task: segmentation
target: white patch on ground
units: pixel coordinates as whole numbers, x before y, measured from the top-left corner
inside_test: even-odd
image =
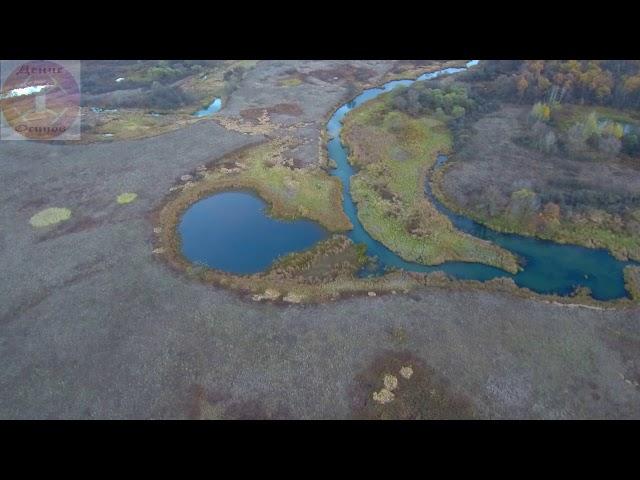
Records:
[[[295,292],[290,292],[282,299],[286,302],[291,303],[301,303],[304,297],[302,295],[294,293]]]
[[[400,370],[400,374],[403,378],[408,379],[410,379],[413,374],[413,370],[411,366],[402,366]]]
[[[390,391],[391,391],[395,390],[398,386],[398,378],[393,375],[389,374],[385,374],[383,382],[386,389]]]
[[[281,293],[276,290],[272,289],[268,289],[262,294],[256,294],[252,296],[253,301],[270,300],[275,300],[279,298],[281,294]]]
[[[383,388],[378,392],[374,392],[373,395],[373,399],[377,402],[381,404],[384,404],[389,403],[394,400],[395,396],[392,392],[385,388]]]

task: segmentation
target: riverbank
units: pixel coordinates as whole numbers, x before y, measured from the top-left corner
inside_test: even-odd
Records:
[[[244,148],[226,158],[224,162],[211,167],[202,166],[191,174],[186,174],[181,178],[182,182],[174,187],[175,196],[164,208],[164,215],[174,218],[180,215],[186,207],[203,197],[221,191],[236,189],[253,190],[270,204],[269,213],[274,216],[283,219],[307,218],[318,222],[330,232],[339,232],[349,230],[351,225],[348,219],[341,209],[341,187],[338,180],[329,176],[321,169],[312,167],[302,168],[294,168],[292,158],[287,158],[286,153],[291,148],[293,140],[275,140]]]
[[[640,177],[636,166],[625,160],[580,160],[557,154],[546,154],[531,148],[527,148],[514,140],[528,134],[524,123],[529,107],[507,105],[490,114],[483,116],[458,135],[464,136],[463,146],[452,157],[451,162],[442,173],[433,179],[433,189],[438,199],[452,211],[470,218],[496,231],[519,234],[553,241],[557,243],[607,249],[619,260],[640,260],[640,210],[631,202],[640,187]],[[571,123],[588,109],[575,107],[563,107],[559,112],[561,124]],[[599,109],[609,115],[614,115],[610,110]]]
[[[452,141],[451,134],[443,122],[431,117],[413,118],[389,107],[389,95],[381,95],[347,114],[341,134],[341,138],[350,151],[349,160],[359,171],[352,177],[351,194],[358,207],[358,217],[367,231],[375,238],[406,260],[431,265],[439,264],[449,261],[459,261],[483,263],[514,273],[518,271],[517,259],[511,253],[487,242],[457,231],[446,217],[438,212],[425,196],[423,186],[428,172],[434,164],[438,154],[451,151]]]
[[[271,214],[279,218],[309,218],[314,215],[316,220],[326,227],[347,227],[341,220],[343,213],[342,209],[326,203],[335,200],[335,194],[315,197],[315,207],[302,215],[295,195],[287,197],[289,202],[272,195],[270,188],[283,192],[275,179],[296,178],[295,184],[309,186],[301,179],[306,175],[318,182],[328,182],[323,192],[338,180],[319,169],[312,169],[317,178],[304,169],[293,169],[284,176],[267,174],[264,170],[285,168],[279,163],[267,167],[264,162],[278,158],[284,147],[279,141],[264,144],[250,145],[236,151],[212,165],[198,167],[193,174],[183,174],[178,184],[173,186],[164,204],[155,214],[154,255],[167,261],[173,269],[201,282],[221,286],[257,301],[266,301],[280,304],[291,303],[308,303],[315,304],[357,296],[377,296],[387,294],[405,294],[422,287],[437,287],[452,290],[476,290],[490,292],[508,292],[516,296],[562,306],[593,308],[602,310],[634,308],[638,304],[626,298],[604,302],[593,299],[587,291],[581,290],[570,296],[542,295],[518,286],[510,279],[502,278],[484,282],[471,280],[455,280],[440,271],[428,274],[397,271],[378,276],[362,278],[357,275],[371,260],[365,253],[363,246],[355,244],[344,235],[335,235],[305,251],[290,254],[278,260],[264,272],[251,275],[236,275],[192,264],[182,255],[177,228],[182,212],[199,199],[223,190],[251,189],[267,200],[272,199]],[[323,217],[319,212],[341,214],[335,217]],[[269,178],[272,183],[264,183],[264,178]]]
[[[322,280],[318,279],[316,291],[305,288],[306,294],[302,295],[298,292],[292,291],[294,297],[304,299],[304,301],[313,302],[324,301],[328,299],[336,299],[341,296],[361,293],[366,292],[373,295],[390,291],[399,290],[406,291],[417,286],[428,284],[434,276],[430,275],[425,276],[421,275],[410,274],[397,276],[393,279],[393,274],[380,276],[376,278],[367,278],[365,282],[355,277],[356,270],[351,272],[351,277],[347,283],[343,282],[337,286],[332,284],[331,288],[322,288],[323,284]],[[424,151],[420,150],[425,144],[429,134],[438,138],[434,133],[446,136],[449,133],[444,124],[444,120],[437,120],[433,118],[429,118],[430,122],[428,126],[424,126],[424,120],[427,116],[422,116],[417,119],[408,117],[397,111],[389,112],[390,108],[384,107],[382,110],[382,119],[378,119],[380,124],[390,129],[392,134],[396,135],[401,134],[403,138],[398,139],[397,145],[400,151],[400,158],[393,158],[401,162],[410,157],[404,149],[408,145],[412,146],[418,152],[417,156],[421,158],[425,158],[429,156]],[[261,282],[247,282],[246,276],[239,280],[238,277],[230,277],[225,274],[217,275],[211,276],[210,280],[218,284],[233,285],[233,288],[247,292],[247,291],[254,292],[254,297],[257,296],[259,300],[277,300],[280,296],[288,297],[288,291],[296,289],[296,284],[289,282],[285,285],[281,285],[278,291],[275,289],[274,278],[270,279],[271,284],[265,284]],[[346,198],[345,209],[350,212],[351,218],[355,218],[357,211],[351,200],[348,187],[352,173],[349,166],[343,173],[345,166],[348,166],[346,153],[336,138],[329,144],[329,150],[335,149],[331,154],[331,158],[335,160],[341,165],[340,169],[331,172],[339,177],[341,181],[345,183],[345,188],[344,192],[347,196]],[[587,289],[583,288],[576,289],[577,286],[583,283],[582,277],[578,278],[574,276],[570,278],[562,278],[559,284],[551,289],[547,286],[541,285],[542,291],[546,293],[557,292],[568,295],[571,301],[578,301],[587,304],[592,300],[597,303],[599,302],[591,298]],[[462,276],[462,278],[475,278],[487,280],[499,276],[497,269],[490,271],[476,269],[474,270],[472,264],[469,264],[470,271],[467,273],[467,266],[464,262],[452,263],[448,262],[443,269],[456,277]],[[244,188],[238,183],[231,184],[220,181],[219,174],[222,173],[226,175],[233,174],[246,170],[246,165],[237,161],[231,162],[227,161],[221,165],[225,165],[216,172],[198,172],[203,177],[213,179],[215,184],[215,188]],[[381,250],[376,246],[364,231],[362,226],[359,221],[356,221],[355,229],[348,234],[356,242],[364,242],[368,244],[367,249],[371,248],[376,252],[374,255],[380,254],[385,259],[382,263],[383,267],[389,267],[393,270],[392,264],[387,264],[389,260],[393,261],[394,254],[390,251],[385,249]],[[381,94],[380,90],[375,89],[373,90],[364,92],[357,100],[354,105],[345,110],[346,106],[339,109],[331,118],[329,122],[331,135],[335,136],[341,129],[336,122],[341,122],[345,114],[355,107],[361,105],[366,98],[371,99],[372,94],[375,96]],[[191,267],[182,259],[176,246],[179,243],[170,239],[163,244],[168,245],[168,249],[164,247],[160,247],[155,250],[159,253],[164,253],[166,249],[169,251],[169,257],[178,263],[180,268],[188,271]],[[275,154],[279,159],[274,162],[270,161],[268,165],[260,162],[258,162],[262,167],[257,170],[269,170],[276,166],[285,166],[290,170],[300,173],[309,169],[301,169],[296,166],[296,161],[292,158],[285,159],[279,154]],[[199,190],[205,193],[210,191],[210,189],[200,187],[193,191],[194,182],[188,181],[184,187],[188,187],[190,191],[191,195],[182,195],[183,200],[186,198],[187,203],[196,201],[200,195],[193,195]],[[420,185],[419,194],[414,191],[413,193],[423,198],[422,185],[414,180],[417,176],[415,171],[404,177],[405,182],[399,184],[403,186],[410,184],[416,186]],[[599,287],[594,290],[597,294],[596,298],[606,299],[623,297],[623,295],[616,290],[614,294],[608,296],[602,293],[598,283],[589,283],[595,287]],[[420,272],[426,272],[434,270],[425,270],[423,265],[418,264],[414,264],[413,269],[410,263],[406,268],[400,260],[399,269],[411,271],[415,269]],[[519,274],[517,278],[518,285],[528,286],[532,284],[534,289],[538,281],[533,273],[534,278],[530,278],[522,282]],[[264,179],[259,174],[257,177],[257,186],[245,183],[244,185],[260,194],[260,185],[264,183]],[[301,218],[306,216],[305,211],[296,210],[293,215],[287,218]],[[376,100],[371,100],[365,105],[356,109],[356,112],[366,111],[366,106],[370,104],[376,106]],[[375,186],[380,187],[387,188],[387,179],[384,178]],[[433,149],[434,151],[427,152],[433,160],[429,163],[434,164],[437,151]],[[411,144],[415,131],[419,131],[418,140],[415,145]],[[499,248],[477,237],[469,236],[471,239]],[[620,281],[619,290],[623,293],[624,287],[622,280],[622,271],[620,271]],[[441,143],[438,151],[444,151],[447,147],[447,143]],[[285,148],[285,144],[280,141],[283,150],[292,150],[292,144]],[[411,121],[415,121],[419,124],[417,130]],[[322,173],[324,172],[315,166],[314,171]],[[173,224],[177,224],[177,216],[174,215]],[[555,276],[555,273],[547,271],[545,274]],[[389,279],[394,280],[393,285],[389,287]],[[281,192],[282,185],[278,185],[278,192]],[[280,215],[287,215],[286,208]],[[442,214],[445,220],[449,221],[444,212]],[[300,255],[304,256],[307,252],[304,252],[293,255]],[[249,178],[256,178],[256,175],[248,175]],[[486,281],[486,285],[491,288],[490,283]],[[547,298],[556,298],[553,294]],[[398,279],[402,279],[400,283],[396,283]],[[387,138],[382,141],[387,144]],[[403,179],[401,174],[397,178]],[[357,173],[354,178],[357,182]],[[531,274],[530,270],[524,273]],[[390,118],[385,118],[388,113]],[[379,136],[384,139],[384,134]],[[336,146],[341,147],[336,151]],[[178,186],[173,189],[183,188]],[[583,277],[588,279],[588,274]],[[513,288],[517,288],[512,282]],[[285,292],[281,294],[283,287]],[[430,168],[428,163],[426,169]],[[279,142],[272,142],[274,145]],[[360,248],[358,245],[353,248]],[[428,276],[431,279],[425,280]],[[371,165],[376,165],[374,161]],[[428,194],[426,198],[431,198]],[[476,262],[476,266],[481,266]],[[525,288],[524,292],[529,292]],[[625,305],[623,300],[621,305]],[[383,100],[387,97],[382,96]],[[425,133],[426,130],[431,133]],[[426,177],[426,171],[423,173]],[[384,88],[388,91],[388,87]],[[367,158],[371,160],[371,156]],[[409,138],[406,138],[408,133]],[[341,173],[336,173],[340,170]],[[167,230],[172,230],[172,227]],[[600,276],[594,278],[600,278]]]
[[[397,61],[395,66],[385,75],[381,83],[385,83],[396,80],[413,79],[425,74],[449,68],[464,68],[467,64],[469,60],[450,60],[446,61],[414,60]],[[375,86],[376,85],[369,85],[368,88]]]
[[[341,294],[365,291],[374,287],[391,289],[396,283],[389,279],[376,279],[368,282],[359,280],[356,274],[368,261],[361,248],[342,235],[334,236],[305,251],[291,254],[275,262],[267,271],[252,275],[236,275],[191,264],[183,255],[177,226],[184,211],[200,199],[218,192],[232,190],[252,190],[269,203],[269,215],[282,219],[304,218],[314,220],[331,232],[348,231],[352,226],[341,208],[342,192],[339,180],[317,167],[295,168],[285,154],[291,147],[289,142],[274,140],[261,144],[248,146],[209,166],[203,165],[190,174],[183,175],[178,184],[172,187],[166,202],[156,214],[156,220],[154,253],[168,261],[173,268],[186,273],[190,277],[253,295],[254,300],[283,301],[293,303],[321,301],[338,298]]]
[[[627,266],[624,271],[625,286],[630,295],[632,299],[636,301],[640,301],[640,267],[634,266]]]

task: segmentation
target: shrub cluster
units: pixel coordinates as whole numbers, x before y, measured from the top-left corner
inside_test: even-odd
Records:
[[[411,85],[396,92],[392,100],[393,107],[414,117],[426,114],[435,114],[440,117],[457,119],[465,116],[467,112],[475,108],[475,101],[469,97],[467,87],[457,84],[448,85],[443,87],[433,87],[424,82],[416,82]]]

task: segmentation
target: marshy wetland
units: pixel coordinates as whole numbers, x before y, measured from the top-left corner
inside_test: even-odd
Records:
[[[402,219],[410,229],[396,239],[366,227],[366,203],[357,201],[353,186],[365,169],[355,158],[357,136],[347,138],[350,119],[385,102],[384,93],[352,110],[343,120],[342,147],[335,113],[360,93],[391,81],[464,65],[467,61],[317,61],[201,62],[202,68],[182,62],[89,62],[84,69],[94,80],[87,99],[87,143],[0,142],[0,224],[0,265],[7,281],[0,283],[0,418],[163,419],[293,419],[400,418],[561,419],[640,418],[640,309],[628,298],[600,302],[582,292],[574,296],[547,295],[518,287],[509,272],[493,265],[502,259],[527,257],[507,242],[485,250],[490,263],[452,261],[450,257],[467,251],[447,251],[442,263],[427,266],[411,261],[410,236],[425,234],[417,214]],[[179,229],[185,213],[200,201],[236,192],[252,192],[244,201],[261,222],[310,222],[324,233],[309,248],[266,257],[255,273],[233,274],[193,263],[180,252]],[[482,195],[466,187],[483,183],[483,172],[510,198],[510,179],[549,165],[537,154],[532,164],[513,164],[498,173],[483,154],[478,165],[463,158],[458,129],[445,115],[434,119],[451,129],[453,143],[447,157],[419,157],[390,147],[393,160],[425,175],[414,184],[398,183],[388,192],[371,179],[371,190],[392,213],[395,203],[430,202],[434,208],[424,209],[450,235],[475,246],[484,236],[479,230],[469,238],[451,211],[484,225]],[[147,102],[156,79],[194,95],[193,102],[164,111],[148,104],[114,105],[112,101],[129,98]],[[637,181],[631,162],[599,163],[594,159],[580,165],[619,188]],[[599,215],[593,217],[599,227],[621,226],[608,237],[609,250],[634,228],[633,216]],[[624,269],[627,291],[638,299],[640,279],[636,265]],[[455,268],[479,277],[490,271],[487,281],[452,279],[439,270]],[[345,196],[345,183],[335,173],[343,171],[333,152],[342,149],[353,198]],[[478,134],[484,134],[502,110],[481,113]],[[199,119],[192,114],[222,97],[223,109]],[[387,120],[386,126],[420,123],[411,115]],[[460,192],[472,194],[478,212],[460,212],[468,204]],[[407,262],[408,269],[384,271],[385,262]],[[536,99],[524,98],[517,109],[529,111]],[[540,184],[515,186],[543,195]],[[560,229],[570,215],[561,203]],[[524,262],[518,276],[537,268]],[[463,82],[463,73],[439,79]],[[381,131],[374,121],[362,134]],[[552,166],[563,172],[558,154]],[[118,90],[100,93],[100,85]],[[433,130],[414,128],[416,135]]]
[[[393,80],[380,87],[368,89],[336,110],[327,123],[329,163],[336,166],[328,172],[342,182],[342,207],[352,227],[345,232],[355,246],[361,246],[369,257],[368,268],[358,271],[350,287],[365,276],[369,278],[368,288],[385,282],[375,278],[393,270],[424,273],[443,272],[455,279],[485,281],[501,277],[512,278],[517,286],[539,293],[565,296],[587,291],[594,300],[611,300],[632,296],[625,288],[625,268],[635,263],[617,260],[605,249],[591,249],[495,231],[447,208],[432,192],[430,178],[438,173],[452,147],[451,134],[443,120],[425,117],[416,120],[391,108],[390,94],[395,88],[411,85],[413,80]],[[279,257],[309,248],[322,234],[318,224],[303,221],[281,222],[268,218],[266,207],[247,212],[246,205],[256,201],[246,194],[219,194],[200,200],[185,212],[179,226],[180,253],[193,263],[232,274],[255,273],[267,270]],[[300,195],[308,195],[309,189],[303,186],[297,192],[299,208],[288,216],[314,218],[325,208],[315,203],[306,208]],[[423,75],[415,81],[422,81],[460,72],[478,63],[472,60],[463,68],[447,68]],[[259,161],[268,179],[280,166],[292,176],[291,167],[275,159]],[[291,196],[291,186],[296,180],[283,180],[277,186],[287,196]],[[242,177],[242,164],[236,162],[231,170],[222,168],[227,175]],[[229,189],[233,184],[221,180],[217,188]],[[280,203],[296,203],[283,198],[280,192]],[[317,178],[323,178],[323,171],[315,171]],[[279,289],[275,284],[271,290],[276,293]],[[272,190],[265,198],[274,198]],[[232,213],[246,211],[247,216]],[[264,187],[253,187],[259,192]]]

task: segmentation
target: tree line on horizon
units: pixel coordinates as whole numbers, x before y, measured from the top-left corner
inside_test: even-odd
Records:
[[[489,60],[481,63],[480,68],[467,71],[467,80],[487,80],[492,82],[488,86],[498,97],[529,103],[540,101],[598,105],[629,109],[640,109],[640,60]]]

